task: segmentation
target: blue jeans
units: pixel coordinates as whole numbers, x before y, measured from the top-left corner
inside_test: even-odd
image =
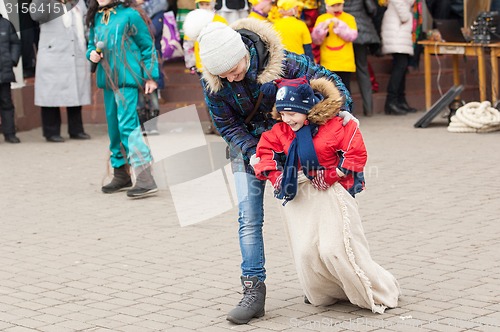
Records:
[[[263,202],[265,185],[265,181],[258,180],[254,175],[243,172],[234,172],[235,183],[238,201],[239,215],[238,221],[239,223],[239,240],[242,259],[241,267],[242,271],[242,276],[257,276],[260,281],[264,281],[266,277],[264,265],[265,263],[264,244],[262,231],[264,219],[264,211]]]

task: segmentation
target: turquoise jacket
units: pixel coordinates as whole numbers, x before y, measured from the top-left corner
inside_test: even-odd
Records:
[[[102,50],[103,57],[97,66],[96,77],[98,88],[113,89],[127,87],[143,87],[146,80],[151,79],[157,81],[159,77],[158,62],[152,37],[146,23],[138,11],[132,8],[119,5],[111,9],[108,24],[105,24],[103,19],[104,13],[96,12],[94,23],[89,32],[89,42],[86,56],[89,60],[91,51],[96,49],[97,41],[103,42],[104,46]]]

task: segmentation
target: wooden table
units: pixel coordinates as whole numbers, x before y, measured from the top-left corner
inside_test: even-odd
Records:
[[[448,54],[452,55],[453,67],[453,77],[454,85],[460,85],[459,64],[459,56],[461,55],[477,57],[478,65],[479,89],[481,102],[486,100],[486,83],[485,60],[484,56],[485,52],[485,48],[492,45],[457,42],[447,42],[421,41],[418,43],[424,46],[425,85],[425,97],[426,109],[429,109],[432,105],[432,98],[431,93],[432,89],[431,78],[431,55],[438,54]],[[498,51],[500,55],[500,43],[499,45]]]
[[[490,49],[491,65],[492,70],[491,75],[491,83],[492,87],[491,94],[491,101],[494,106],[498,100],[498,59],[500,56],[500,43],[493,43],[488,45]]]

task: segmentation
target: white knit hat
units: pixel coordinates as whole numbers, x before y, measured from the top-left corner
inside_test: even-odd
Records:
[[[213,22],[204,27],[198,38],[199,46],[199,53],[203,66],[213,75],[219,75],[230,70],[240,62],[248,52],[240,34],[230,27],[220,22]]]
[[[202,9],[196,9],[189,12],[186,16],[183,24],[183,28],[184,34],[192,40],[196,40],[198,37],[202,29],[207,25],[213,21],[215,14],[213,11]]]

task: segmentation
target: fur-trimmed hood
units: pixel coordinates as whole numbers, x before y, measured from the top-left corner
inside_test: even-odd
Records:
[[[262,84],[277,79],[282,76],[283,70],[284,50],[279,36],[273,27],[271,23],[248,18],[235,21],[231,26],[234,30],[248,30],[258,35],[265,44],[266,49],[269,53],[268,61],[257,75],[257,83]],[[210,74],[204,67],[203,72],[203,78],[206,82],[210,92],[215,93],[221,90],[223,86],[223,80],[218,76]],[[246,45],[252,47],[252,41],[242,36]]]
[[[312,107],[307,116],[310,122],[320,125],[324,124],[329,120],[337,116],[344,101],[344,99],[333,82],[325,78],[318,78],[310,81],[310,84],[314,92],[321,95],[324,99]],[[274,106],[273,111],[273,117],[281,121],[281,117]]]

